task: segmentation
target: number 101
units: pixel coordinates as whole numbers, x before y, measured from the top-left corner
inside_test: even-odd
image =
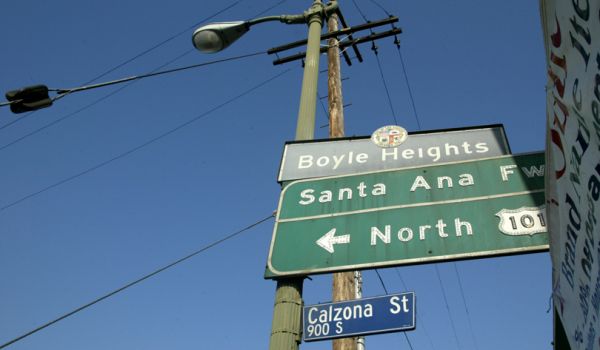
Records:
[[[528,214],[516,215],[511,215],[508,217],[512,226],[513,230],[529,229],[534,227],[534,226],[538,225],[542,227],[546,227],[546,224],[544,212],[540,212],[533,215]]]

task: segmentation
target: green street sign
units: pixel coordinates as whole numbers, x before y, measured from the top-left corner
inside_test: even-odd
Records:
[[[282,191],[275,227],[269,253],[267,277],[311,274],[487,256],[548,250],[544,201],[544,153],[540,153],[506,156],[438,165],[298,181],[290,184]]]

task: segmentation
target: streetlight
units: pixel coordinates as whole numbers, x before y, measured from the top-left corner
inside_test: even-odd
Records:
[[[216,53],[226,48],[243,35],[248,32],[251,26],[262,22],[277,21],[287,24],[309,24],[309,30],[302,87],[296,132],[296,140],[306,140],[314,138],[314,125],[316,108],[318,71],[320,51],[320,39],[323,19],[338,10],[337,0],[332,1],[325,5],[319,0],[315,0],[310,8],[302,14],[263,17],[246,21],[222,22],[209,24],[196,29],[192,36],[193,45],[200,51],[206,53]]]
[[[263,17],[246,21],[221,22],[209,24],[196,29],[192,36],[194,46],[200,51],[206,53],[216,53],[226,48],[249,30],[251,26],[259,23],[271,21],[277,21],[288,24],[300,24],[307,23],[307,18],[305,14],[300,15],[288,15]]]
[[[218,52],[224,49],[248,31],[250,26],[247,22],[238,21],[236,22],[225,22],[210,24],[199,28],[193,33],[192,38],[193,44],[199,51],[207,53],[213,53]]]
[[[225,22],[211,24],[198,28],[193,34],[192,38],[194,46],[202,52],[213,53],[223,50],[248,31],[252,25],[269,21],[277,21],[288,24],[308,24],[309,28],[304,70],[301,95],[296,128],[296,140],[309,140],[314,138],[315,118],[317,95],[317,82],[318,78],[321,34],[323,19],[338,10],[337,0],[333,0],[325,6],[320,0],[314,0],[313,4],[307,11],[300,15],[288,15],[264,17],[247,21]],[[273,350],[288,349],[297,349],[300,342],[302,329],[301,324],[303,276],[283,279],[278,279],[274,307],[269,349]]]

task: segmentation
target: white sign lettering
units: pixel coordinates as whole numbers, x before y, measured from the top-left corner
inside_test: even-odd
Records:
[[[286,144],[278,181],[286,181],[336,175],[342,175],[376,170],[393,169],[410,166],[428,165],[438,163],[460,161],[504,155],[510,153],[503,128],[499,126],[493,126],[447,131],[437,131],[409,135],[405,141],[395,147],[381,148],[374,144],[369,137],[337,140],[323,140],[311,142],[290,143]]]

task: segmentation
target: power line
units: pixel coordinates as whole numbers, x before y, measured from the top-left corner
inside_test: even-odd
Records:
[[[109,93],[104,96],[81,108],[39,128],[5,145],[0,147],[0,151],[17,143],[41,131],[59,123],[107,99],[134,83],[133,81],[118,89]],[[183,34],[190,29],[192,29],[196,26],[213,18],[243,1],[244,0],[238,0],[229,6],[215,13],[199,22],[172,36],[166,40],[124,62],[108,71],[83,84],[86,85],[102,77],[153,50],[163,45],[167,42]],[[153,72],[162,68],[178,60],[193,51],[195,49],[190,49],[185,52],[156,68]],[[257,17],[286,2],[288,0],[282,0],[254,16]],[[0,127],[1,130],[15,123],[16,121],[12,122]],[[36,112],[34,111],[19,117],[22,119]],[[1,105],[9,105],[18,101],[12,101]]]
[[[373,51],[374,51],[380,74],[380,76],[382,80],[386,94],[389,106],[391,110],[395,125],[398,125],[398,123],[395,111],[393,107],[393,105],[388,87],[385,78],[381,64],[380,60],[378,55],[376,46],[373,46]],[[374,42],[373,45],[375,45]]]
[[[158,43],[147,49],[146,49],[130,58],[93,78],[82,84],[84,85],[89,84],[105,76],[122,67],[147,54],[164,45],[174,39],[186,33],[190,30],[203,23],[215,17],[232,8],[237,5],[244,0],[238,0],[220,10],[214,13],[200,21],[189,26],[183,30]],[[33,111],[22,116],[15,120],[0,127],[0,131],[30,116],[37,111]]]
[[[288,69],[266,80],[235,96],[205,112],[157,136],[112,158],[102,162],[82,171],[32,193],[1,207],[0,208],[0,212],[1,212],[31,198],[36,196],[49,190],[69,182],[103,167],[115,161],[125,157],[187,126],[201,119],[248,94],[285,74],[292,69]]]
[[[86,85],[91,83],[126,65],[131,62],[147,54],[164,45],[174,39],[180,36],[189,32],[189,30],[193,29],[203,23],[219,15],[236,6],[244,0],[237,0],[232,3],[224,8],[220,10],[189,26],[166,39],[151,47],[139,53],[131,58],[126,60],[120,64],[95,77],[82,85]]]
[[[381,79],[383,83],[392,115],[394,119],[394,123],[398,126],[396,115],[390,94],[379,58],[378,52],[374,42],[373,43],[372,49],[375,54],[375,58],[377,59],[377,65]],[[404,73],[405,80],[409,90],[409,96],[412,102],[413,109],[415,113],[415,117],[420,131],[421,129],[421,125],[418,118],[412,93],[404,65],[404,61],[402,61],[402,69]],[[370,22],[356,2],[356,0],[352,0],[353,3],[360,15],[365,22]],[[385,8],[375,1],[371,0],[372,4],[373,3],[389,16],[392,15]],[[396,272],[406,290],[406,285],[396,268]],[[375,270],[380,281],[383,286],[383,281],[378,271]],[[433,344],[429,335],[426,335],[432,348],[433,348]],[[400,53],[400,49],[398,39],[395,42],[398,48],[398,53]],[[446,296],[444,291],[444,300],[446,300]],[[406,340],[409,341],[407,336]],[[440,284],[442,283],[440,278]],[[442,289],[443,291],[443,284]]]
[[[408,91],[411,104],[414,114],[418,128],[418,130],[422,130],[420,119],[418,115],[413,95],[407,72],[406,67],[400,48],[400,41],[396,38],[395,42],[398,52],[399,58],[401,62],[401,66]],[[391,16],[391,13],[384,8],[381,4],[374,0],[369,0],[374,4],[383,11],[386,15]],[[355,0],[352,0],[355,6],[365,21],[369,21],[364,14],[358,6]],[[381,66],[380,69],[381,72]]]
[[[383,84],[386,94],[389,106],[394,120],[394,124],[398,126],[398,123],[395,111],[393,105],[388,87],[385,78],[381,64],[378,54],[378,50],[374,41],[371,48],[375,55],[379,71]],[[352,0],[355,7],[365,22],[369,22],[369,21],[355,0]],[[371,33],[373,33],[372,31],[371,29]]]
[[[369,21],[358,5],[355,0],[352,0],[353,3],[355,7],[365,22],[369,22]]]
[[[401,62],[401,66],[404,74],[405,82],[407,86],[412,107],[414,113],[418,128],[418,130],[422,130],[420,119],[418,115],[414,99],[412,92],[411,86],[409,82],[408,75],[406,70],[404,61],[400,48],[399,42],[398,41],[397,48],[398,54]]]
[[[434,264],[435,269],[437,276],[439,282],[442,290],[443,297],[445,304],[449,317],[455,340],[457,345],[457,349],[461,349],[458,338],[455,326],[454,321],[451,314],[448,301],[446,295],[445,289],[443,284],[441,278],[437,264]]]
[[[385,15],[391,16],[391,14],[380,4],[376,1],[374,0],[369,0],[378,7],[385,13],[387,14]]]
[[[16,103],[20,103],[22,100],[15,100],[11,101],[3,102],[0,103],[0,107],[9,106]]]
[[[317,100],[318,100],[320,104],[324,114],[323,115],[326,120],[326,124],[322,125],[320,128],[328,127],[329,125],[328,111],[324,104],[323,100],[325,97],[320,95],[318,91],[317,92]]]
[[[418,130],[422,130],[414,99],[405,64],[402,56],[398,39],[396,38],[395,42],[397,47],[398,54],[400,59],[402,68],[410,99],[412,108],[414,113],[418,128]],[[374,51],[376,55],[378,65],[382,80],[384,84],[389,102],[396,124],[397,124],[396,118],[391,100],[384,76],[380,61],[375,47]],[[440,277],[438,269],[436,264],[436,270],[439,282],[442,288],[444,298],[449,314],[450,312],[443,284]],[[369,0],[382,10],[386,15],[391,16],[391,14],[380,4],[374,0]],[[355,0],[353,2],[358,11],[365,21],[369,21],[361,10]],[[395,269],[397,274],[406,289],[406,286],[399,272]],[[456,338],[456,330],[452,321],[452,327]],[[426,335],[432,347],[433,349],[433,344],[429,336]],[[426,329],[424,328],[425,332],[427,333]],[[464,293],[463,295],[463,301],[464,299]],[[462,292],[462,285],[461,290]]]
[[[254,15],[251,19],[253,19],[259,17],[277,7],[281,5],[286,2],[288,1],[286,0],[282,0],[276,3],[264,10]]]
[[[66,96],[73,93],[83,91],[120,84],[133,81],[156,76],[173,73],[186,70],[205,66],[254,56],[266,53],[265,51],[262,51],[253,53],[207,62],[181,67],[171,69],[162,71],[156,71],[140,75],[123,78],[106,82],[67,89],[48,89],[48,91],[55,91],[59,94],[52,99],[53,102]],[[194,49],[190,49],[175,59],[161,66],[161,68],[184,56]],[[11,103],[16,103],[21,101],[11,101]]]
[[[388,87],[386,82],[384,73],[378,54],[377,48],[373,42],[372,50],[374,51],[379,71],[386,93],[389,106],[390,107],[395,124],[398,125],[397,117],[396,116]],[[402,68],[404,73],[405,81],[408,87],[409,95],[419,130],[421,130],[420,120],[419,120],[409,82],[404,63],[401,54],[398,40],[396,37],[395,43],[396,43],[402,64]],[[363,19],[363,20],[367,22],[369,21],[355,0],[352,0],[354,5]],[[375,1],[371,0],[371,1],[389,16],[392,15],[385,8]],[[406,285],[396,268],[397,275],[406,289]],[[429,336],[426,334],[432,348],[434,347]],[[383,281],[380,275],[376,270],[378,276],[383,286]],[[447,307],[449,313],[449,310],[446,298],[445,292],[443,292]],[[442,290],[444,290],[443,285],[439,276],[439,271],[438,273],[438,278],[442,286]],[[454,324],[452,324],[455,336],[456,338],[456,332],[454,328]],[[408,336],[406,341],[409,341]],[[437,272],[437,265],[436,270]]]
[[[425,336],[429,342],[431,348],[435,350],[435,347],[432,341],[426,326],[425,325],[422,318],[423,317],[418,314],[416,314],[417,321],[422,325],[422,328],[425,334]],[[407,285],[404,280],[400,273],[398,268],[394,268],[395,271],[403,286],[406,291],[408,291]]]
[[[270,215],[237,231],[232,233],[189,254],[144,276],[129,283],[88,303],[73,310],[28,332],[9,341],[1,345],[0,344],[0,349],[7,347],[44,329],[75,314],[80,312],[94,305],[119,293],[152,277],[185,261],[207,250],[235,237],[242,233],[251,229],[265,222],[274,216],[271,213]]]
[[[389,293],[381,276],[378,270],[378,269],[373,270],[375,271],[383,288],[386,295],[389,294]],[[411,350],[414,350],[411,342],[406,332],[402,332]]]
[[[1,151],[22,141],[27,138],[32,136],[59,123],[76,115],[84,111],[109,98],[132,85],[138,81],[132,81],[107,94],[76,110],[61,117],[20,137],[0,147],[0,151]],[[165,66],[175,61],[184,56],[192,50],[188,50],[185,54],[178,56],[174,59],[156,68],[156,69],[160,69]]]
[[[58,91],[59,95],[65,94],[107,86],[123,83],[133,80],[137,80],[149,77],[181,71],[206,65],[209,64],[202,63],[168,70],[160,72],[154,72],[142,75],[125,78],[97,84],[70,89],[59,89]],[[91,80],[91,81],[82,85],[86,85],[92,82],[122,66],[162,45],[194,28],[200,24],[212,18],[230,8],[236,5],[243,0],[238,0],[233,4],[213,15],[187,28],[183,31],[169,38],[152,48],[147,50],[113,69]],[[234,57],[210,62],[210,64],[223,62],[240,58],[244,58],[265,53],[261,51],[256,53]],[[286,2],[288,0],[282,0],[254,16],[257,17]],[[190,52],[195,50],[191,49],[184,53],[181,57],[186,55]]]
[[[94,89],[123,83],[161,75],[173,73],[186,70],[205,66],[220,63],[246,58],[259,55],[266,53],[265,51],[258,52],[217,60],[176,68],[134,76],[119,79],[102,83],[68,89],[57,89],[58,95],[55,100],[76,92]],[[182,57],[192,51],[194,49],[190,49],[178,58]]]
[[[385,293],[388,294],[389,294],[389,293],[378,270],[379,269],[375,269],[376,274],[383,288]]]
[[[405,282],[403,278],[398,270],[398,268],[394,268],[395,271],[398,277],[399,278],[402,285],[405,290],[408,290],[407,284]]]
[[[476,340],[473,330],[471,319],[467,305],[462,283],[458,269],[456,262],[451,263],[454,267],[454,268],[457,278],[459,285],[460,291],[465,309],[472,339],[476,350],[478,350],[478,346]]]
[[[23,136],[8,143],[0,147],[0,151],[20,142],[25,139],[32,136],[69,118],[105,100],[126,88],[141,79],[158,75],[176,72],[189,69],[201,67],[224,62],[247,58],[266,53],[264,52],[259,52],[238,56],[212,61],[192,65],[159,72],[156,71],[178,60],[193,51],[195,49],[190,49],[168,62],[156,68],[153,72],[135,77],[131,77],[105,83],[103,86],[125,83],[129,83],[122,87],[101,97],[71,113],[65,115],[43,126],[28,133]],[[65,93],[61,95],[64,96],[69,93]]]

